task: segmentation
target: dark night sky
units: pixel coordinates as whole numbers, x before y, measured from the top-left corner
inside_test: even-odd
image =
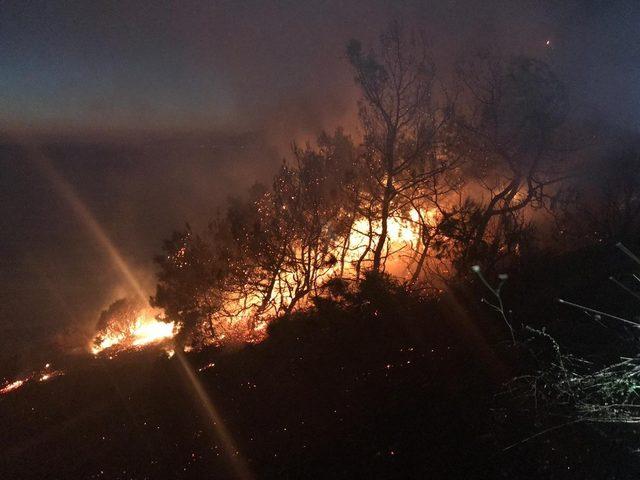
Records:
[[[555,58],[598,97],[596,103],[605,110],[615,101],[616,116],[637,120],[638,93],[629,90],[640,78],[637,47],[640,6],[634,1],[485,1],[481,0],[384,2],[378,1],[315,1],[279,2],[249,1],[195,2],[190,0],[178,2],[147,1],[129,2],[36,1],[0,3],[0,58],[3,123],[8,126],[80,130],[95,129],[256,128],[279,113],[313,117],[336,114],[346,108],[344,92],[352,86],[342,58],[343,44],[352,36],[368,38],[375,36],[390,18],[399,18],[424,28],[441,54],[454,55],[464,46],[484,44],[506,50],[523,47],[539,52],[548,38],[553,41]],[[300,112],[302,104],[316,111]]]
[[[157,252],[162,238],[185,221],[203,222],[230,193],[268,175],[291,138],[304,138],[341,123],[351,124],[355,109],[353,81],[344,59],[344,45],[350,37],[373,40],[391,18],[426,30],[438,63],[445,65],[462,52],[479,47],[534,54],[550,60],[569,85],[576,110],[636,131],[640,123],[640,3],[636,1],[405,1],[312,1],[280,2],[250,1],[193,2],[140,1],[136,2],[60,1],[0,2],[0,126],[7,134],[0,150],[0,212],[2,236],[0,240],[0,338],[15,350],[31,337],[45,338],[64,328],[85,328],[122,289],[122,282],[99,247],[37,169],[12,143],[56,143],[43,149],[150,287],[153,254]]]

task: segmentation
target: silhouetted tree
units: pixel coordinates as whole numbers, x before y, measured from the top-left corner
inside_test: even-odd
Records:
[[[578,176],[554,198],[553,209],[556,216],[560,236],[568,240],[571,246],[578,244],[628,241],[632,242],[636,240],[640,231],[640,154],[636,142],[631,142],[601,156],[593,162],[581,166],[584,174]]]
[[[183,340],[203,325],[216,334],[240,323],[251,331],[256,319],[286,314],[303,305],[320,304],[319,295],[347,298],[351,280],[382,278],[389,270],[390,257],[406,263],[403,288],[433,286],[436,278],[428,274],[466,272],[471,264],[480,261],[488,266],[519,254],[532,243],[534,228],[528,212],[543,205],[548,197],[547,187],[560,177],[566,105],[564,88],[544,62],[520,57],[506,61],[490,56],[477,56],[459,66],[462,87],[454,104],[444,90],[434,95],[435,74],[422,37],[405,33],[396,23],[381,36],[378,49],[366,54],[358,41],[351,41],[346,49],[362,95],[358,106],[364,138],[358,147],[341,129],[320,135],[315,145],[293,146],[289,160],[283,162],[269,186],[255,185],[245,196],[232,199],[225,212],[217,216],[203,235],[194,234],[188,226],[165,243],[165,254],[156,259],[160,269],[154,304],[163,308],[169,317],[181,323]],[[411,237],[396,249],[389,226],[398,228],[398,223],[411,226]],[[635,205],[636,197],[628,197],[628,205]]]
[[[151,299],[152,305],[164,309],[168,317],[181,323],[182,327],[176,339],[177,346],[182,348],[192,332],[203,322],[209,321],[212,315],[221,308],[221,293],[226,278],[230,272],[228,263],[222,254],[225,250],[216,250],[211,242],[194,233],[188,224],[184,231],[174,233],[170,239],[165,241],[163,246],[164,254],[157,256],[155,260],[160,269],[157,275],[158,281],[155,294]]]
[[[408,191],[446,166],[446,160],[436,156],[434,152],[435,139],[441,126],[445,124],[446,116],[434,106],[433,87],[435,75],[433,66],[428,57],[424,40],[419,35],[407,35],[398,24],[394,24],[380,37],[379,50],[364,54],[361,44],[353,39],[347,47],[348,58],[356,74],[355,79],[360,88],[362,95],[359,105],[360,120],[364,133],[364,150],[361,157],[367,166],[373,182],[373,189],[369,192],[371,208],[369,214],[370,225],[379,224],[379,231],[375,232],[372,265],[373,271],[380,271],[388,233],[388,221],[401,206],[397,202],[399,193]]]
[[[532,58],[518,57],[507,61],[488,55],[475,57],[459,66],[459,76],[464,86],[462,106],[458,109],[457,124],[464,161],[463,182],[457,187],[459,194],[454,205],[444,209],[443,221],[446,234],[456,243],[447,247],[454,250],[459,271],[467,271],[470,265],[479,261],[494,263],[508,250],[517,251],[520,239],[524,242],[531,232],[529,223],[524,216],[525,208],[539,208],[548,197],[546,188],[561,178],[562,161],[565,156],[563,127],[567,111],[565,88],[546,64]]]

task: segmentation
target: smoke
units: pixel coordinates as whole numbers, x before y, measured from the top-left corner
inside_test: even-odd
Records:
[[[44,10],[21,2],[6,8],[13,21],[5,24],[0,39],[11,50],[4,60],[3,125],[6,131],[17,131],[39,147],[90,210],[149,295],[153,292],[153,256],[171,231],[187,222],[203,227],[230,195],[241,194],[253,181],[267,182],[293,140],[312,140],[319,131],[341,125],[352,131],[356,124],[356,88],[343,51],[348,40],[355,37],[370,45],[392,18],[426,33],[436,62],[446,76],[446,66],[469,50],[486,49],[535,54],[557,64],[572,89],[591,101],[610,119],[637,120],[624,94],[636,98],[637,48],[610,51],[631,35],[629,19],[638,18],[637,8],[618,9],[622,2],[600,7],[583,8],[587,2],[475,1],[414,1],[404,2],[364,1],[347,2],[182,2],[171,8],[156,2],[137,2],[115,8],[93,2],[62,4]],[[27,160],[24,145],[6,139],[0,146],[0,215],[3,233],[0,243],[0,343],[3,352],[34,351],[57,332],[81,345],[91,335],[100,311],[117,298],[132,295],[122,277],[47,180]],[[603,84],[607,75],[615,89]],[[621,24],[616,9],[627,17]]]
[[[116,250],[145,295],[153,295],[155,286],[153,256],[160,252],[162,239],[188,222],[198,228],[204,227],[229,196],[243,191],[256,181],[267,179],[277,163],[277,155],[258,137],[250,136],[193,135],[186,138],[153,137],[84,142],[76,138],[41,139],[37,149],[86,210]],[[130,281],[114,261],[109,251],[64,197],[32,157],[33,147],[6,142],[0,149],[1,187],[7,201],[0,206],[0,213],[5,229],[0,244],[3,253],[0,274],[0,345],[3,356],[20,352],[33,358],[33,349],[50,349],[53,335],[58,332],[65,338],[64,347],[85,346],[92,335],[100,312],[118,297],[136,295]]]

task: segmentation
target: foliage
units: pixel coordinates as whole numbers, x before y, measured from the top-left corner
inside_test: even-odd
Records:
[[[188,226],[165,243],[165,254],[156,259],[160,270],[154,304],[166,309],[167,315],[183,324],[182,336],[205,331],[219,337],[241,330],[251,332],[264,330],[266,320],[321,303],[323,297],[352,295],[354,282],[369,286],[391,274],[409,290],[437,292],[453,278],[466,276],[470,266],[481,261],[489,273],[506,267],[535,248],[535,226],[532,212],[547,204],[547,188],[557,179],[563,159],[557,147],[563,137],[566,108],[564,88],[545,62],[523,57],[507,59],[482,54],[459,66],[460,91],[442,87],[423,36],[392,24],[381,36],[377,46],[368,51],[355,39],[347,45],[347,56],[361,94],[358,105],[362,138],[359,143],[338,127],[333,134],[321,133],[314,145],[293,145],[289,160],[285,160],[268,186],[256,185],[244,196],[235,197],[202,234],[193,233]]]
[[[636,141],[622,140],[614,149],[592,160],[584,169],[584,173],[565,185],[558,194],[553,206],[560,239],[572,244],[609,243],[620,241],[634,240],[640,232],[640,154]]]
[[[640,358],[636,355],[627,357],[623,356],[610,363],[604,357],[600,347],[588,346],[585,354],[577,355],[565,351],[555,337],[546,330],[524,325],[517,331],[517,336],[507,316],[501,293],[506,277],[502,277],[497,287],[490,286],[477,265],[474,270],[495,299],[495,304],[483,299],[505,322],[511,334],[514,347],[518,343],[534,358],[537,366],[534,371],[518,375],[508,383],[508,393],[513,397],[534,405],[536,410],[562,416],[569,422],[579,422],[623,424],[640,423]],[[620,348],[624,340],[635,351],[637,338],[633,331],[640,327],[640,323],[561,299],[559,304],[574,308],[588,315],[595,322],[601,323],[605,318],[616,323],[608,328],[622,327],[623,341],[618,338],[613,351]],[[615,284],[637,299],[637,293],[611,277]],[[640,260],[623,245],[619,244],[620,249],[636,262]]]
[[[224,251],[214,249],[211,241],[193,233],[188,224],[183,232],[174,232],[172,237],[164,243],[165,254],[156,257],[156,261],[160,268],[156,293],[152,300],[152,305],[164,308],[167,317],[181,322],[182,326],[177,341],[179,345],[183,345],[190,335],[200,324],[209,320],[211,315],[219,309],[222,301],[221,294],[222,286],[231,271],[223,255]]]

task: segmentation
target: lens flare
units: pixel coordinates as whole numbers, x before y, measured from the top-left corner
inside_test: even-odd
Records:
[[[70,183],[67,182],[62,175],[57,172],[52,162],[40,154],[35,153],[34,156],[35,162],[43,173],[50,181],[56,191],[66,202],[73,212],[95,239],[99,245],[103,247],[113,264],[118,270],[133,292],[143,301],[148,302],[147,297],[140,283],[117,248],[88,208],[80,198]]]
[[[185,355],[178,350],[175,355],[178,360],[184,374],[211,422],[214,433],[220,441],[223,447],[226,456],[237,478],[244,480],[251,480],[253,477],[245,461],[226,426],[219,412],[194,372]]]

